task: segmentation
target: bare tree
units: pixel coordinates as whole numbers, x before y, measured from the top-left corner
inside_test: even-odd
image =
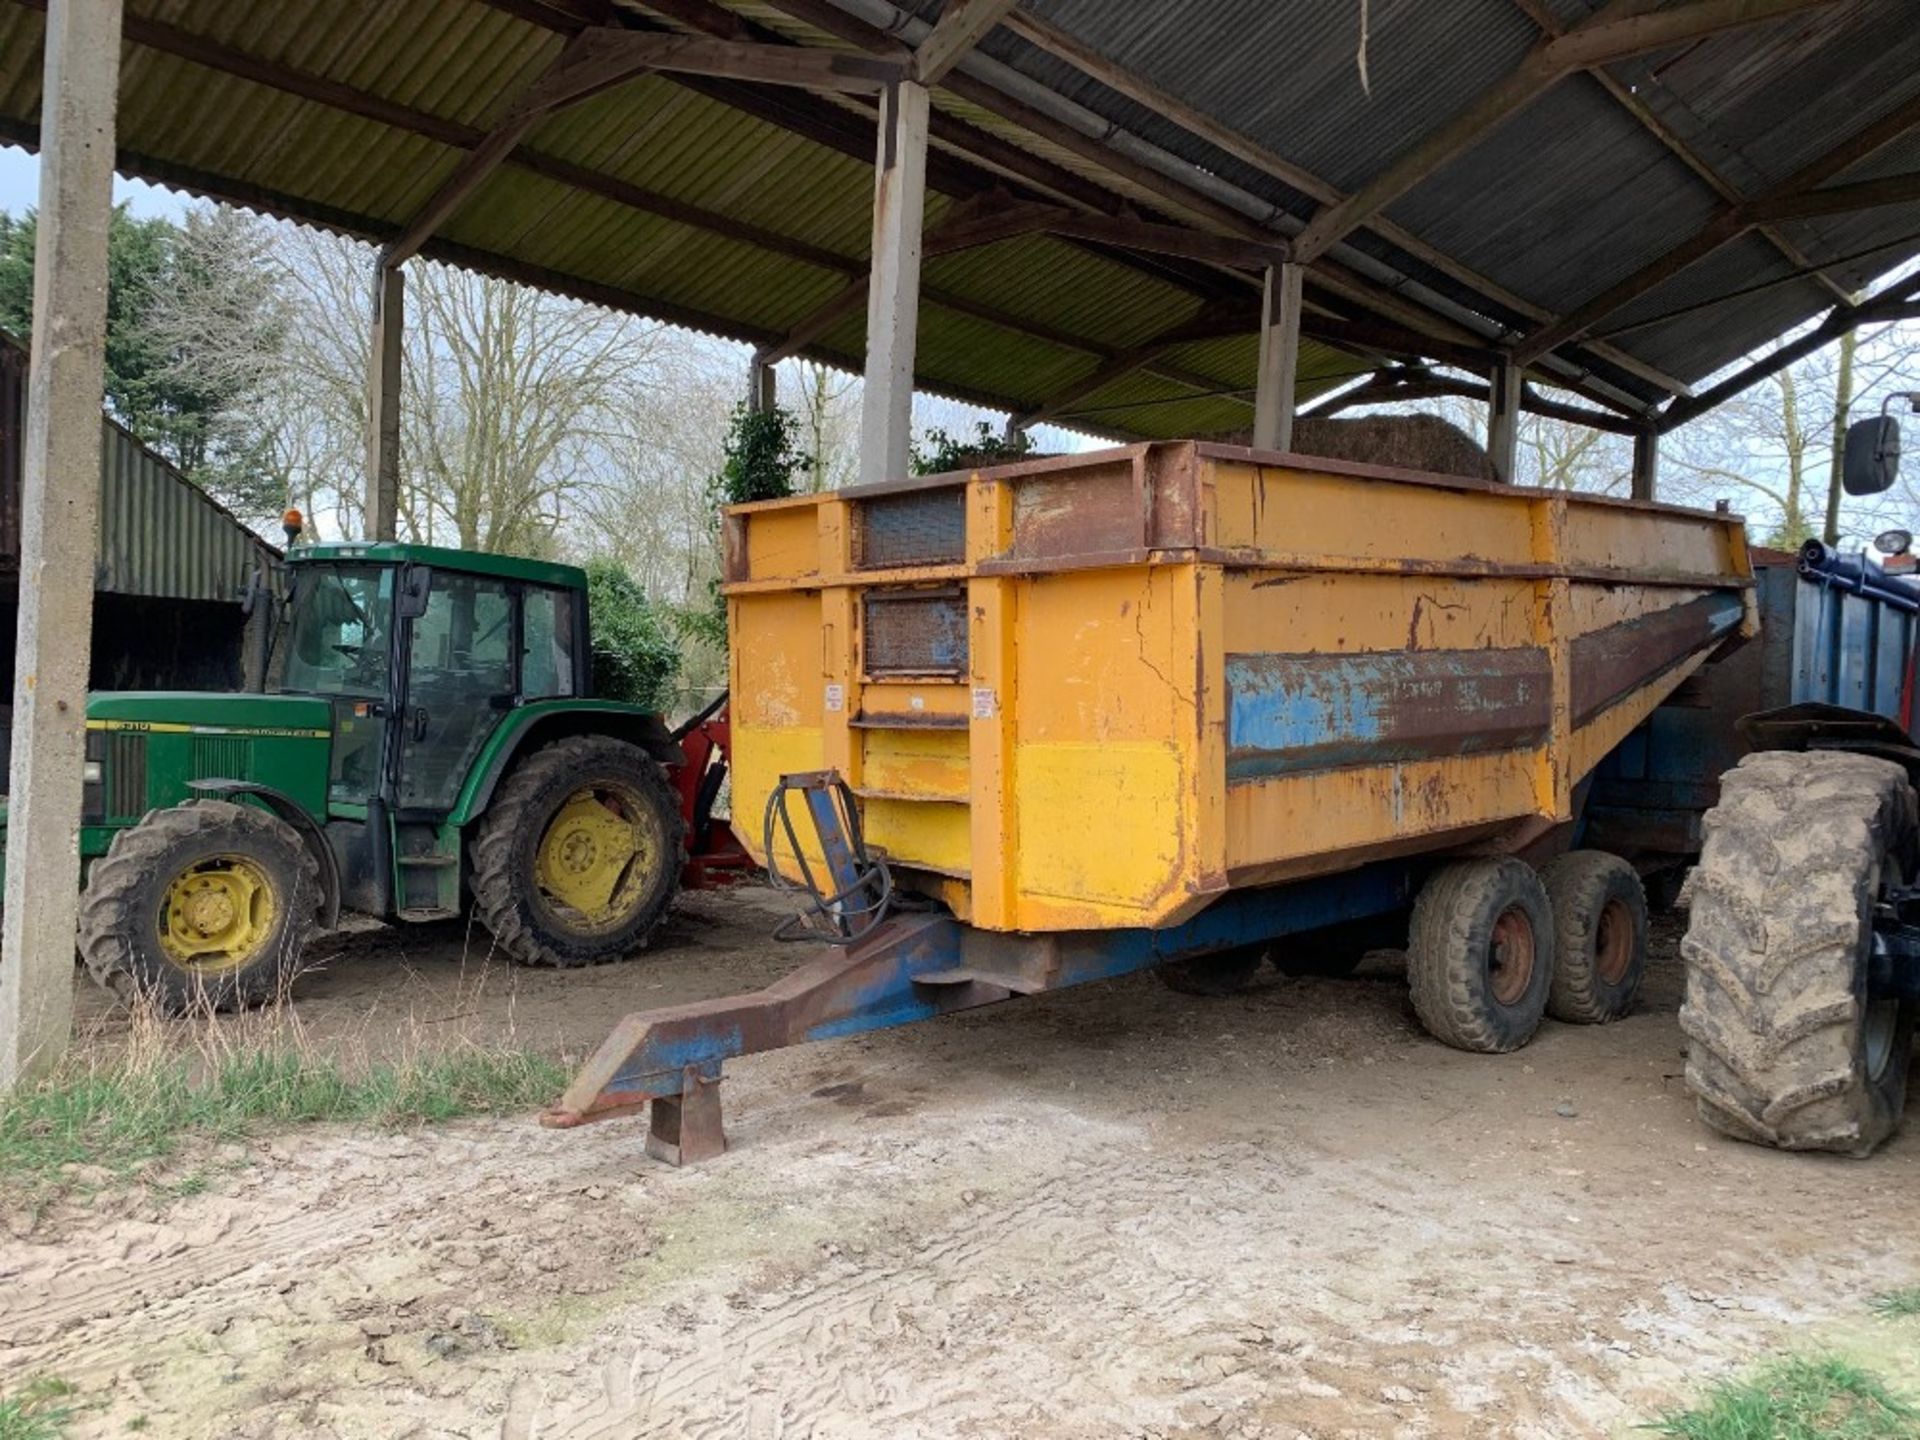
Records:
[[[430,264],[410,268],[410,319],[403,387],[401,506],[413,537],[473,549],[531,554],[551,553],[571,499],[587,490],[605,470],[607,449],[622,437],[620,410],[654,356],[660,327],[484,276]]]

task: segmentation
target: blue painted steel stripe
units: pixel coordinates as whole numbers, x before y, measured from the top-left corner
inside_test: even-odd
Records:
[[[1504,750],[1543,743],[1551,717],[1551,666],[1546,652],[1536,646],[1498,649],[1383,652],[1344,655],[1252,653],[1227,656],[1229,783],[1294,773]]]

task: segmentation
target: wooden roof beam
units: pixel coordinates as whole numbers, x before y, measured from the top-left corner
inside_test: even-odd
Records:
[[[1062,29],[1024,11],[1016,11],[1007,18],[1008,28],[1035,47],[1072,66],[1113,91],[1161,115],[1217,149],[1324,205],[1336,204],[1346,197],[1336,186],[1097,53]],[[1553,314],[1448,256],[1386,218],[1376,215],[1366,227],[1424,264],[1504,310],[1533,321],[1549,321]],[[1594,356],[1671,394],[1685,395],[1690,387],[1614,346],[1595,342],[1586,347]]]
[[[647,68],[675,74],[689,74],[808,89],[871,94],[909,77],[909,66],[901,60],[751,41],[722,40],[700,35],[683,35],[639,30],[611,29],[603,32],[619,37],[620,48]],[[581,34],[600,33],[597,27]]]
[[[381,250],[381,266],[392,270],[419,252],[423,244],[505,160],[534,126],[554,112],[644,72],[648,65],[623,43],[623,32],[592,26],[571,37],[551,64],[515,98],[502,119],[473,146],[447,179],[394,240]]]
[[[1083,400],[1129,374],[1149,368],[1170,351],[1184,345],[1246,333],[1244,318],[1217,313],[1204,313],[1136,346],[1110,355],[1091,372],[1039,406],[1012,417],[1011,427],[1022,431],[1057,418]],[[1206,388],[1202,383],[1191,388]],[[1205,380],[1196,376],[1190,380]]]
[[[1738,204],[1743,197],[1712,163],[1676,132],[1632,86],[1602,67],[1590,71],[1592,78],[1634,119],[1667,150],[1691,169],[1725,204]],[[1759,235],[1798,270],[1806,271],[1836,302],[1849,303],[1849,292],[1826,274],[1777,227],[1765,225],[1756,228]],[[1556,38],[1564,29],[1543,0],[1513,0],[1548,38]],[[1599,342],[1589,342],[1587,348],[1600,354]],[[1543,310],[1534,319],[1551,318]]]
[[[1017,0],[947,0],[933,29],[914,51],[912,79],[929,86],[941,83],[957,63],[1016,6]]]
[[[1658,419],[1659,433],[1666,434],[1839,338],[1849,330],[1864,324],[1920,319],[1920,299],[1913,298],[1920,289],[1920,277],[1910,276],[1892,284],[1857,306],[1836,306],[1819,326],[1780,346],[1761,359],[1687,400],[1677,402]]]
[[[1585,22],[1535,47],[1515,70],[1343,201],[1323,207],[1295,241],[1296,257],[1310,262],[1400,197],[1467,151],[1568,74],[1628,57],[1702,39],[1732,28],[1773,20],[1837,0],[1693,0],[1668,11],[1637,13],[1644,0],[1612,0]]]
[[[1834,213],[1819,206],[1862,207],[1854,202],[1875,194],[1893,197],[1870,203],[1900,203],[1906,177],[1892,177],[1881,190],[1882,182],[1872,181],[1823,191],[1818,187],[1920,125],[1920,97],[1915,97],[1808,164],[1760,197],[1726,207],[1685,241],[1594,296],[1559,319],[1535,330],[1515,347],[1516,356],[1525,363],[1584,335],[1600,321],[1660,286],[1760,223],[1794,217],[1796,207],[1804,214]]]

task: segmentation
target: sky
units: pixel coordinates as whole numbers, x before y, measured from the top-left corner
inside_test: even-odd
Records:
[[[13,146],[0,145],[0,211],[16,215],[38,206],[39,162],[35,154]],[[142,217],[161,216],[176,220],[183,216],[189,203],[184,197],[148,184],[115,175],[115,201],[127,202],[135,215]]]

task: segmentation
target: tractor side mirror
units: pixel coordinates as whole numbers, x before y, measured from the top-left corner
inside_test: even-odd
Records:
[[[432,584],[432,570],[424,566],[409,566],[402,573],[397,601],[397,615],[403,619],[418,619],[426,613]]]
[[[1899,423],[1891,415],[1883,415],[1854,422],[1847,430],[1843,459],[1843,487],[1848,495],[1865,496],[1879,494],[1891,488],[1897,478],[1900,449]]]

